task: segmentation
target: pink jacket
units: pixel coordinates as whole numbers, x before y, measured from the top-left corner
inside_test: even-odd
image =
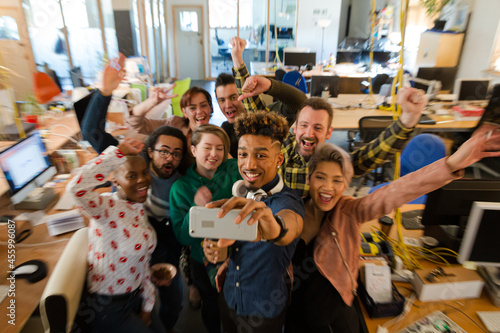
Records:
[[[436,162],[394,181],[370,194],[358,199],[343,195],[332,211],[328,213],[315,242],[314,259],[320,273],[327,278],[340,294],[346,304],[350,306],[354,300],[353,289],[357,289],[357,279],[359,267],[360,229],[361,223],[384,216],[396,208],[424,194],[439,188],[463,175],[463,170],[451,174],[446,164],[446,157]],[[349,274],[339,251],[335,238],[338,242],[349,268]]]

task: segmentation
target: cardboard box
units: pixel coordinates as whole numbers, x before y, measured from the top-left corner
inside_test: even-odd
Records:
[[[476,298],[480,297],[483,288],[484,282],[476,271],[467,269],[462,266],[457,265],[449,267],[443,267],[443,271],[449,275],[445,276],[437,276],[433,282],[428,281],[427,277],[433,269],[427,269],[415,271],[415,277],[412,283],[415,290],[418,296],[420,301],[434,301],[458,299]]]

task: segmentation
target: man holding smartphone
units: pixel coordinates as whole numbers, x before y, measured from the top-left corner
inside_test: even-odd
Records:
[[[281,151],[281,145],[288,133],[288,127],[286,119],[274,113],[255,112],[236,119],[235,128],[239,140],[238,149],[238,167],[247,193],[245,197],[235,197],[206,204],[206,208],[220,207],[219,218],[223,217],[229,210],[238,208],[242,210],[235,219],[235,223],[239,223],[252,212],[254,213],[247,223],[252,224],[259,220],[257,242],[249,242],[226,240],[219,240],[218,245],[222,247],[230,246],[230,259],[224,284],[219,301],[223,332],[234,332],[244,330],[254,332],[281,332],[283,325],[290,292],[286,282],[287,268],[290,264],[302,228],[305,211],[303,202],[299,195],[285,185],[277,172],[284,160]],[[256,191],[261,202],[251,198],[257,198]]]

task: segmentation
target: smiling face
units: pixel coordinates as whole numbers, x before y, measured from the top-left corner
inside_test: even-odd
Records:
[[[309,194],[314,203],[316,208],[324,212],[332,210],[342,195],[345,189],[345,185],[341,167],[337,162],[327,161],[323,161],[318,163],[314,171],[309,177]]]
[[[206,97],[203,93],[197,93],[191,97],[190,101],[186,107],[182,108],[182,112],[185,118],[189,119],[189,125],[192,131],[202,124],[208,124],[210,119],[211,113],[212,111],[209,103]]]
[[[150,183],[150,173],[145,161],[141,157],[135,156],[127,156],[127,161],[116,170],[114,181],[115,185],[119,185],[118,190],[129,201],[141,203],[145,202],[147,198],[147,193]]]
[[[203,133],[200,142],[195,146],[191,146],[191,150],[196,161],[196,172],[200,175],[206,178],[211,179],[222,162],[223,162],[225,154],[224,148],[224,144],[221,138],[214,134],[208,133]]]
[[[153,148],[148,149],[148,154],[151,159],[152,163],[152,168],[155,173],[161,178],[166,179],[170,177],[175,171],[178,167],[181,162],[183,151],[182,141],[178,138],[172,136],[164,135],[160,135],[157,140]],[[169,156],[162,156],[161,151],[164,155],[167,151]],[[177,154],[177,158],[173,156]],[[178,158],[179,153],[181,158]]]
[[[272,141],[270,137],[259,135],[253,135],[247,134],[240,137],[238,148],[238,163],[239,171],[247,188],[256,190],[269,183],[273,180],[276,175],[278,167],[283,163],[283,155],[281,152],[281,144],[277,141]]]
[[[305,106],[300,112],[295,126],[295,132],[297,144],[297,152],[307,160],[312,156],[318,144],[325,142],[326,140],[330,138],[333,128],[329,122],[329,116],[327,110],[315,110],[309,106]]]
[[[216,94],[218,103],[221,110],[226,117],[229,123],[234,123],[236,117],[240,114],[245,112],[242,101],[238,101],[239,95],[235,84],[227,84],[227,85],[216,87]]]

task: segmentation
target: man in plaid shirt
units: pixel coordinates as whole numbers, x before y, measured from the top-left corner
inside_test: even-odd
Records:
[[[285,160],[280,169],[281,174],[286,185],[295,190],[303,197],[307,196],[309,188],[306,182],[308,171],[307,163],[317,145],[330,138],[332,131],[333,110],[330,104],[319,98],[308,98],[301,91],[291,86],[278,81],[260,76],[250,76],[242,58],[242,54],[246,44],[245,40],[235,37],[231,39],[233,64],[233,76],[244,107],[249,112],[260,110],[276,111],[286,117],[291,125],[295,119],[294,134],[289,135],[281,147]],[[401,151],[417,124],[426,101],[421,92],[415,89],[400,89],[398,96],[398,102],[402,107],[402,115],[374,140],[362,147],[351,153],[354,168],[355,176],[359,177],[369,172],[387,160],[395,153]],[[259,97],[259,93],[266,93],[281,101],[267,107]]]

